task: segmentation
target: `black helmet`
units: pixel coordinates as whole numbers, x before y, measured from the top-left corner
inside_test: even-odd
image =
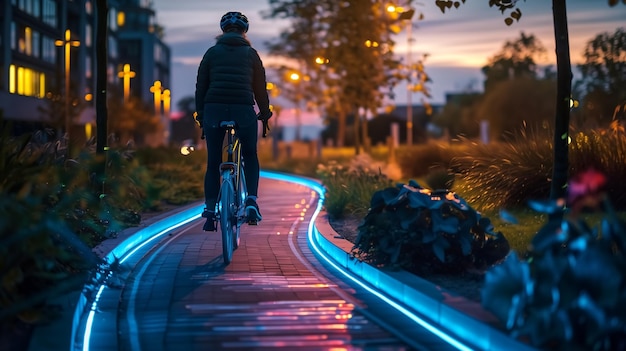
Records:
[[[220,28],[225,32],[232,27],[237,27],[243,31],[244,33],[248,31],[249,23],[247,17],[240,12],[228,12],[222,16],[220,23]]]

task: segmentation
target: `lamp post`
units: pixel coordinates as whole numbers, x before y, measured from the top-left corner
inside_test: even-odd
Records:
[[[413,74],[412,62],[412,47],[413,43],[412,30],[412,18],[416,9],[410,8],[407,10],[401,7],[391,5],[386,8],[389,13],[394,13],[398,15],[397,19],[407,21],[407,55],[406,59],[407,59],[406,65],[409,73],[409,79],[407,82],[407,119],[406,123],[407,131],[407,145],[411,146],[413,142],[413,126],[412,95],[413,91],[410,85]]]
[[[160,120],[160,110],[162,90],[163,88],[161,82],[158,80],[154,82],[153,86],[150,87],[150,92],[152,92],[154,96],[154,108],[155,114]]]
[[[300,141],[301,117],[300,113],[301,113],[300,109],[301,91],[300,83],[302,78],[299,73],[293,72],[289,75],[289,79],[296,84],[296,90],[295,105],[296,103],[295,112],[296,124],[295,137],[295,141]]]
[[[130,64],[124,64],[123,69],[122,71],[118,72],[118,77],[122,78],[123,80],[124,103],[128,103],[129,102],[130,92],[130,79],[134,78],[136,76],[136,72],[130,70]]]
[[[65,127],[67,136],[68,150],[69,154],[71,120],[70,115],[70,91],[70,47],[79,47],[80,42],[76,40],[71,40],[71,33],[68,28],[65,32],[65,36],[63,40],[56,40],[55,43],[56,46],[64,46],[65,76]]]

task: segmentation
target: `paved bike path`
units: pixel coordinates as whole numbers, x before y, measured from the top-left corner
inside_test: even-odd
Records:
[[[202,231],[202,218],[175,230],[125,264],[126,273],[116,279],[123,281],[119,288],[104,289],[95,312],[89,342],[76,344],[74,349],[89,350],[147,350],[264,349],[327,349],[335,347],[347,350],[401,350],[409,348],[429,350],[448,350],[452,347],[434,336],[356,285],[347,283],[329,265],[319,261],[310,251],[308,228],[317,194],[306,187],[262,177],[259,202],[264,219],[257,227],[243,226],[241,245],[229,266],[222,265],[220,232],[208,233]],[[346,257],[350,245],[345,240],[335,238],[332,229],[318,218],[316,232],[327,244],[324,250],[329,251],[340,264],[360,275],[361,280],[389,293],[413,307],[421,303],[425,314],[445,327],[454,328],[469,340],[482,340],[480,349],[528,349],[516,343],[509,344],[502,334],[457,310],[474,308],[428,284],[416,287],[412,279],[392,273],[367,273],[368,267],[351,262]],[[126,236],[166,217],[189,211],[199,204],[193,204],[145,221],[139,228],[130,229]],[[124,243],[124,236],[104,243],[98,248],[103,255]],[[40,332],[38,345],[42,345],[41,339],[59,338],[59,334]],[[32,348],[28,350],[57,350],[69,348]]]

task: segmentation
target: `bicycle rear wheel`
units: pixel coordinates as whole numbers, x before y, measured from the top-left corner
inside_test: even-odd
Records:
[[[234,232],[233,241],[234,250],[238,248],[240,243],[240,233],[241,225],[246,221],[245,206],[245,200],[247,196],[247,189],[243,172],[243,168],[240,168],[240,172],[238,177],[239,181],[236,191],[237,215],[237,225]]]
[[[223,259],[225,264],[229,264],[232,260],[234,248],[234,236],[236,235],[237,227],[235,196],[232,181],[229,175],[223,180],[220,195],[220,225],[222,237]]]

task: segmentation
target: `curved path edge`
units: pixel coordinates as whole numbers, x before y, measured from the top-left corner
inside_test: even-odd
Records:
[[[343,268],[359,280],[375,288],[406,309],[411,310],[464,345],[468,345],[466,349],[477,350],[511,350],[530,351],[535,349],[510,337],[496,325],[497,321],[477,303],[456,295],[410,273],[403,271],[392,271],[375,267],[351,257],[352,243],[340,237],[333,229],[328,221],[326,213],[322,211],[324,189],[318,180],[285,173],[261,171],[261,177],[295,183],[307,186],[319,194],[320,202],[309,229],[309,244],[317,255],[325,255],[324,259],[332,261],[335,265]],[[73,314],[62,319],[64,326],[54,325],[42,328],[34,333],[34,339],[29,346],[29,351],[67,349],[72,351],[83,350],[83,340],[89,332],[90,321],[95,312],[92,307],[99,297],[98,291],[92,291],[85,288],[80,292],[74,292],[59,300],[65,307],[74,309]],[[204,203],[194,203],[162,214],[144,222],[138,227],[132,228],[118,239],[108,240],[106,244],[96,249],[107,262],[111,263],[160,238],[172,230],[199,218],[203,209]],[[49,348],[52,343],[57,344],[57,348]]]

